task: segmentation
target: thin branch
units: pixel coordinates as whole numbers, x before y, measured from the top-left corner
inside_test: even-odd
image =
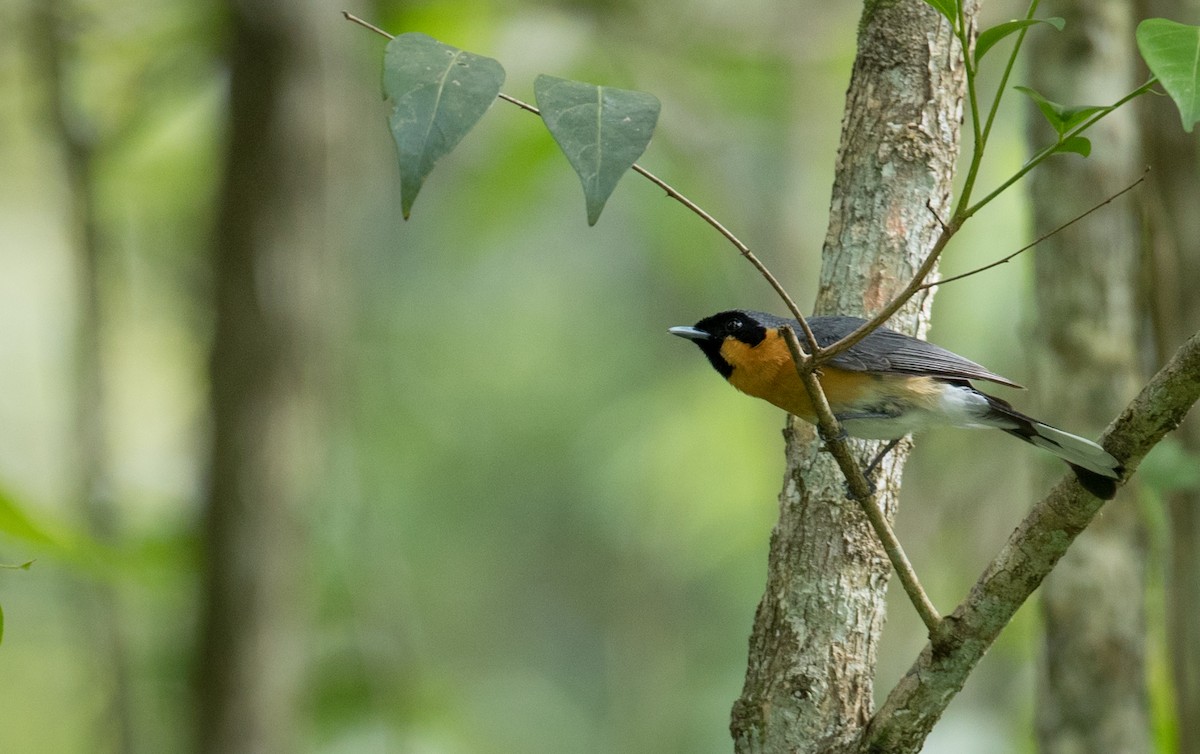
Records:
[[[1087,130],[1109,114],[1131,100],[1150,91],[1158,79],[1152,76],[1149,80],[1111,105],[1104,108],[1082,123],[1061,135],[1056,143],[1042,148],[1014,174],[1003,182],[985,197],[963,211],[963,220],[973,215],[1044,161],[1057,152],[1063,143]]]
[[[983,146],[987,142],[1001,102],[1007,90],[1007,84],[1027,34],[1031,27],[1027,26],[1022,28],[1017,32],[1017,36],[1001,77],[997,85],[996,95],[994,99],[983,129]],[[1040,0],[1031,0],[1026,16],[1026,20],[1034,20]]]
[[[972,149],[972,155],[955,211],[955,216],[968,206],[978,176],[985,150],[999,107],[1007,88],[1007,82],[1010,76],[1029,28],[1025,27],[1019,30],[1013,47],[1010,53],[981,132],[976,123],[976,131]],[[973,112],[975,108],[974,74],[973,63],[967,46],[964,41],[963,46],[964,63],[968,66],[968,89],[972,98],[971,102]],[[1026,16],[1026,20],[1034,18],[1040,0],[1031,0]]]
[[[926,208],[937,222],[943,233],[947,230],[947,223],[943,220],[938,211],[934,206],[931,199],[927,199],[925,204]]]
[[[959,207],[955,207],[955,214],[963,206],[964,198],[970,195],[981,164],[987,137],[980,123],[978,96],[976,88],[976,72],[970,51],[970,40],[968,30],[964,28],[958,32],[958,40],[961,47],[965,72],[967,95],[973,138],[972,156],[959,200]],[[960,20],[960,24],[966,23]]]
[[[945,619],[939,642],[927,644],[910,670],[891,692],[869,724],[861,750],[902,754],[919,752],[923,741],[984,653],[1020,607],[1045,578],[1074,539],[1099,512],[1105,502],[1085,492],[1070,473],[1026,516],[971,590],[967,598]],[[1170,431],[1175,430],[1194,403],[1200,399],[1200,331],[1190,337],[1105,432],[1100,443],[1125,463],[1124,477],[1131,475],[1145,455]]]
[[[881,543],[906,593],[928,630],[931,641],[936,639],[942,618],[923,588],[912,565],[876,499],[873,488],[862,472],[847,443],[845,433],[834,415],[813,369],[807,367],[811,359],[802,352],[796,333],[786,326],[781,329],[796,366],[797,372],[803,382],[813,404],[822,440],[837,462],[850,488],[851,494],[858,502]]]
[[[540,110],[534,106],[527,103],[517,98],[502,92],[498,94],[498,98],[516,106],[533,114],[540,116]]]
[[[1141,176],[1132,183],[1084,212],[1042,235],[1030,243],[1007,256],[991,263],[964,273],[924,283],[920,286],[919,290],[926,289],[963,279],[980,273],[1009,262],[1014,258],[1083,219],[1133,189],[1146,180],[1149,169],[1148,166]]]
[[[357,24],[382,36],[390,40],[395,36],[384,30],[343,9],[342,16],[347,20]]]
[[[905,288],[877,313],[848,335],[814,354],[814,361],[817,366],[848,350],[883,325],[922,288],[922,283],[929,274],[949,241],[961,226],[962,219],[955,217],[946,224],[929,253]]]
[[[847,336],[814,354],[814,366],[818,366],[852,347],[881,326],[915,294],[926,287],[924,280],[930,272],[947,244],[963,223],[1005,190],[1058,150],[1063,141],[1078,135],[1127,102],[1149,91],[1158,80],[1152,76],[1147,82],[1061,136],[1059,141],[1040,150],[1015,173],[985,197],[966,209],[959,209],[945,226],[929,255],[918,269],[903,291],[866,322]]]
[[[633,171],[639,174],[661,189],[671,198],[676,200],[711,226],[731,243],[739,252],[760,274],[781,298],[785,305],[800,324],[811,354],[820,350],[814,334],[807,321],[792,298],[780,282],[752,251],[748,246],[709,213],[669,184],[636,162],[632,167]]]

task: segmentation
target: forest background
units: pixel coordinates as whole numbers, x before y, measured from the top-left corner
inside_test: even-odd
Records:
[[[372,5],[312,2],[271,20],[312,33],[305,58],[318,83],[296,91],[296,127],[321,134],[320,253],[268,272],[309,320],[303,332],[305,428],[296,434],[317,464],[278,459],[306,500],[294,518],[303,543],[249,542],[247,548],[286,548],[299,585],[282,609],[306,616],[285,643],[306,693],[296,734],[306,750],[325,752],[729,751],[728,709],[739,692],[783,466],[780,411],[737,395],[666,329],[733,306],[779,310],[770,289],[709,228],[643,181],[624,179],[595,229],[586,227],[577,181],[536,119],[500,103],[432,176],[406,224],[378,82],[383,40],[340,18],[344,7],[394,32],[416,30],[504,62],[507,92],[528,101],[538,72],[653,92],[664,102],[656,137],[642,162],[715,213],[759,253],[802,304],[813,300],[841,115],[859,13],[857,4],[805,2],[466,2]],[[0,563],[36,561],[28,571],[1,571],[0,750],[41,752],[180,751],[194,735],[204,594],[201,514],[210,482],[209,354],[216,328],[214,242],[228,117],[228,10],[218,3],[11,3],[0,10],[0,399]],[[953,605],[1034,499],[1031,468],[1055,463],[998,434],[945,431],[922,436],[907,468],[898,532],[936,604]],[[928,740],[928,752],[1031,751],[1038,608],[1029,604],[999,639]],[[1028,385],[1022,342],[1030,330],[1029,259],[1022,258],[939,291],[931,339]],[[942,259],[945,276],[1010,254],[1030,239],[1028,205],[1014,190],[969,223]],[[1171,738],[1162,602],[1162,528],[1153,455],[1139,471],[1151,547],[1148,636],[1152,701],[1163,741]],[[878,690],[890,688],[925,642],[921,624],[898,593],[883,639]],[[994,185],[1024,161],[1024,103],[1012,97],[994,135],[981,183]],[[79,200],[90,212],[94,257],[81,253]],[[985,27],[1024,10],[994,2],[983,7]]]

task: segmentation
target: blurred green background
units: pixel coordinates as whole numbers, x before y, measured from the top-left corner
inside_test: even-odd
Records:
[[[330,156],[328,235],[338,301],[322,316],[333,334],[325,455],[308,511],[312,615],[302,640],[307,751],[322,752],[727,752],[729,707],[738,694],[783,470],[782,413],[731,391],[690,346],[665,331],[731,306],[782,310],[767,286],[715,232],[635,175],[624,178],[596,227],[588,229],[577,180],[536,118],[500,102],[428,180],[407,224],[400,219],[398,184],[378,81],[384,40],[340,18],[343,6],[395,33],[414,29],[504,63],[508,93],[529,101],[538,72],[655,92],[664,104],[658,131],[642,163],[706,207],[749,243],[803,304],[812,302],[859,8],[854,3],[579,0],[431,2],[331,4],[317,55],[338,85],[309,93],[313,123],[345,135]],[[95,545],[75,501],[78,268],[69,235],[64,152],[47,123],[52,84],[40,55],[32,1],[0,6],[0,524],[0,563],[38,559],[30,571],[0,571],[5,630],[0,652],[0,752],[108,752],[112,658],[98,658],[84,594],[111,589],[127,645],[126,670],[138,751],[185,751],[190,733],[198,592],[197,524],[207,476],[207,357],[213,326],[208,255],[225,122],[224,11],[215,4],[177,0],[71,3],[65,88],[94,142],[106,452],[103,496],[115,510],[115,543]],[[1004,437],[948,430],[921,437],[907,471],[897,530],[938,606],[955,605],[1031,502],[1028,465],[1053,462]],[[985,659],[930,740],[927,752],[1030,751],[1036,611],[1027,607]],[[1023,383],[1028,374],[1018,343],[1028,325],[1027,266],[1020,260],[939,292],[931,338]],[[1019,190],[977,217],[947,252],[943,272],[960,272],[1009,253],[1030,240]],[[923,646],[921,626],[900,593],[885,633],[877,693],[885,693]],[[993,184],[1023,161],[1018,102],[1004,116],[982,184]]]

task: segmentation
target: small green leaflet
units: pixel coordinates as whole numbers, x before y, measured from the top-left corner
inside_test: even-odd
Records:
[[[1031,88],[1022,86],[1013,87],[1030,97],[1035,103],[1046,119],[1055,130],[1061,141],[1068,131],[1081,124],[1094,114],[1110,109],[1108,106],[1078,106],[1068,107],[1049,100]],[[1073,148],[1067,151],[1078,151]]]
[[[391,106],[389,125],[397,147],[401,181],[401,205],[403,217],[407,219],[419,190],[438,159],[450,152],[478,122],[498,95],[506,75],[499,62],[443,44],[424,34],[407,33],[395,37],[387,45],[384,62],[383,81],[384,96]]]
[[[661,107],[659,100],[649,93],[598,86],[540,74],[535,81],[535,95],[544,123],[580,178],[585,194],[588,224],[594,225],[621,177],[644,152],[650,141]]]
[[[1086,137],[1080,136],[1072,136],[1061,141],[1058,146],[1056,151],[1061,152],[1072,152],[1080,155],[1086,158],[1090,156],[1091,144],[1090,140]]]
[[[974,56],[976,63],[997,43],[1013,33],[1026,28],[1040,24],[1046,24],[1061,32],[1065,25],[1064,19],[1057,17],[1043,19],[1021,19],[1008,21],[989,28],[979,34],[975,46]]]
[[[1200,72],[1200,27],[1187,25],[1164,19],[1146,19],[1139,24],[1135,33],[1140,53],[1150,69],[1177,105],[1184,130],[1190,132],[1200,117],[1200,100],[1198,96]]]

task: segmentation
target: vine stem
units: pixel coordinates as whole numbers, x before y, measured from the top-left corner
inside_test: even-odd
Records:
[[[955,210],[955,215],[968,205],[979,173],[983,156],[999,106],[1007,89],[1007,83],[1029,28],[1025,27],[1018,31],[1013,48],[1010,53],[983,126],[979,127],[979,115],[977,95],[975,83],[977,60],[972,60],[968,36],[965,29],[957,29],[958,37],[963,50],[964,63],[966,67],[969,101],[975,132],[971,158]],[[1029,20],[1033,18],[1040,0],[1031,0],[1025,19]]]

